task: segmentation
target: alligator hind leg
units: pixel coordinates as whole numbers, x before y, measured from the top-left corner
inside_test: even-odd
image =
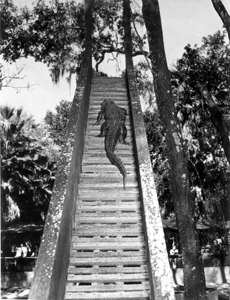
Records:
[[[130,144],[125,141],[125,140],[127,136],[127,130],[125,124],[122,124],[121,127],[121,132],[119,138],[119,142],[122,144],[128,145]]]

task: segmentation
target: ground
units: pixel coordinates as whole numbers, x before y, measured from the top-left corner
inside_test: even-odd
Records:
[[[208,287],[209,295],[209,300],[215,300],[216,298],[217,293],[219,297],[219,300],[229,300],[230,298],[230,292],[229,294],[230,288],[230,284],[221,284],[223,285],[210,286]],[[2,289],[1,294],[1,299],[7,299],[16,300],[23,299],[27,299],[29,294],[29,289],[24,288],[20,288],[14,287],[16,288],[13,288],[5,290]],[[182,292],[183,288],[184,287],[178,287],[174,288],[179,291],[181,290]]]

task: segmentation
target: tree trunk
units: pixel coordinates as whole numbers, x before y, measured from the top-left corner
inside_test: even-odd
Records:
[[[163,37],[158,0],[142,0],[143,4],[143,14],[148,34],[150,52],[150,56],[154,78],[154,85],[157,103],[163,127],[166,134],[166,140],[171,171],[171,181],[173,200],[177,217],[184,267],[184,274],[185,300],[201,300],[206,299],[206,292],[204,272],[198,237],[194,217],[194,200],[190,191],[189,177],[183,144],[176,115],[170,81],[170,77],[167,65],[164,47]]]
[[[227,31],[229,39],[230,41],[230,16],[227,11],[221,0],[211,0],[213,5],[215,9],[222,21]]]

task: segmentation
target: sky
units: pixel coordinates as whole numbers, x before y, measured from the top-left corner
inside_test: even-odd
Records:
[[[184,51],[184,47],[188,44],[194,45],[195,44],[201,45],[202,37],[212,34],[223,28],[222,23],[218,15],[214,9],[210,0],[159,0],[164,39],[165,48],[168,65],[172,66],[175,61],[180,58]],[[32,114],[37,122],[40,122],[45,116],[47,110],[55,111],[55,107],[63,100],[72,101],[76,86],[74,77],[70,86],[63,77],[57,85],[53,84],[47,68],[44,64],[36,62],[31,58],[17,61],[17,68],[24,67],[22,75],[26,77],[17,85],[27,85],[28,82],[31,86],[29,89],[21,89],[17,90],[13,88],[3,88],[0,92],[0,104],[7,104],[13,107],[23,107],[28,114]],[[109,77],[117,74],[117,66],[106,59],[100,69],[108,73]],[[14,0],[15,4],[21,7],[25,5],[31,7],[33,1],[29,0]],[[222,0],[222,2],[230,14],[230,0]],[[7,65],[7,71],[11,72],[15,69],[15,65]],[[134,0],[139,5],[142,1],[140,0]]]

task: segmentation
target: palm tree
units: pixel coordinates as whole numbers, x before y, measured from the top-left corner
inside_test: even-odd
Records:
[[[22,109],[16,109],[5,106],[1,107],[0,122],[0,134],[2,145],[1,149],[2,169],[2,180],[1,184],[2,202],[2,217],[3,221],[8,222],[12,221],[17,218],[25,221],[32,220],[38,220],[43,221],[43,217],[48,207],[51,192],[54,179],[54,175],[53,171],[54,163],[49,161],[48,157],[42,154],[42,148],[32,133],[37,126],[32,117],[25,114]]]

